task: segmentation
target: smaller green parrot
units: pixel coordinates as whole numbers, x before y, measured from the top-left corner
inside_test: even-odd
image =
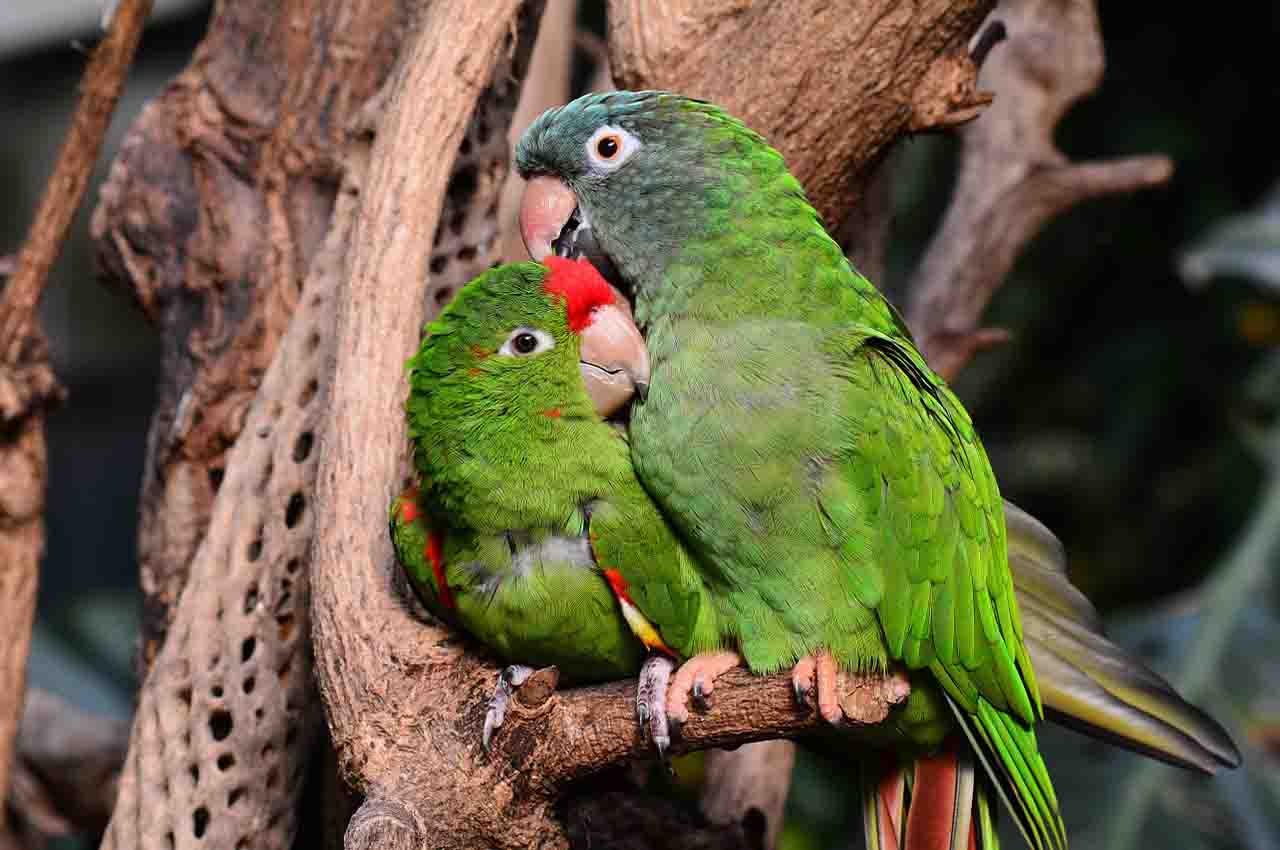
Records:
[[[642,337],[625,311],[625,303],[587,263],[551,258],[546,265],[528,262],[493,269],[466,286],[428,329],[419,353],[409,361],[411,394],[406,406],[420,485],[397,498],[391,507],[391,532],[397,554],[420,600],[433,614],[454,623],[513,664],[500,680],[486,728],[484,744],[501,721],[506,699],[534,666],[556,665],[567,683],[583,683],[635,676],[647,649],[684,658],[717,647],[718,633],[703,585],[684,551],[633,474],[626,434],[603,419],[645,386],[649,367]],[[664,622],[662,637],[641,613],[633,597]],[[660,704],[665,697],[665,678],[646,687]]]

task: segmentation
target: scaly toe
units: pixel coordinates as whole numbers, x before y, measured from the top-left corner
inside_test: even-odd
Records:
[[[636,708],[642,739],[646,737],[652,741],[660,757],[665,760],[671,737],[666,701],[667,690],[675,664],[669,657],[655,654],[649,656],[644,663],[640,672],[636,696]]]
[[[679,726],[689,719],[689,701],[700,711],[706,711],[710,708],[715,679],[726,671],[741,664],[743,659],[734,651],[719,651],[695,656],[687,661],[680,667],[671,683],[666,706],[668,716],[673,725]]]
[[[482,735],[482,749],[488,753],[493,736],[504,723],[506,710],[517,688],[526,681],[534,671],[533,667],[522,665],[511,665],[504,669],[499,677],[486,714]]]

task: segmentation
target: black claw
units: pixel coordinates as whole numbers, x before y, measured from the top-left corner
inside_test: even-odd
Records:
[[[691,698],[695,706],[699,711],[704,712],[708,711],[711,706],[710,696],[705,692],[703,678],[697,677],[691,690]]]
[[[653,741],[655,748],[657,751],[660,761],[670,770],[670,765],[668,756],[668,752],[670,747],[670,738],[667,736],[659,736],[655,735]]]
[[[792,685],[794,699],[798,705],[806,709],[810,709],[810,705],[808,701],[809,692],[809,688],[804,686],[793,678]]]

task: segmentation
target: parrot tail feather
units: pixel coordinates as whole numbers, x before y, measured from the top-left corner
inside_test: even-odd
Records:
[[[915,761],[906,828],[905,850],[970,850],[977,841],[972,826],[972,816],[975,782],[974,761],[968,754],[960,756],[954,747],[947,747],[932,755]]]
[[[1005,507],[1010,563],[1028,651],[1049,717],[1063,725],[1156,759],[1209,774],[1222,767],[1238,767],[1241,755],[1225,730],[1204,712],[1182,699],[1164,679],[1152,671],[1133,655],[1106,638],[1096,610],[1066,576],[1064,550],[1054,535],[1033,517],[1006,501]]]
[[[990,796],[992,788],[986,777],[976,770],[973,756],[965,745],[953,743],[937,753],[905,765],[896,755],[889,755],[879,766],[863,762],[863,813],[867,850],[1000,850]]]
[[[947,700],[995,793],[1012,816],[1024,839],[1032,850],[1065,850],[1067,845],[1065,828],[1058,809],[1058,803],[1042,759],[1036,747],[1034,732],[1009,715],[997,711],[980,698],[977,715],[968,713],[948,695]]]
[[[862,780],[863,816],[866,850],[901,850],[906,816],[905,770],[895,755],[888,755],[879,767],[863,761]]]

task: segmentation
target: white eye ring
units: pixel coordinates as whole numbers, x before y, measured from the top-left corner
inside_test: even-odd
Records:
[[[546,332],[539,329],[522,326],[512,331],[499,350],[497,355],[511,357],[529,357],[554,348],[555,344],[554,338]],[[533,347],[529,347],[529,338],[533,338]]]
[[[642,147],[640,140],[623,128],[604,124],[595,131],[585,145],[586,159],[594,173],[609,173],[617,169]]]

